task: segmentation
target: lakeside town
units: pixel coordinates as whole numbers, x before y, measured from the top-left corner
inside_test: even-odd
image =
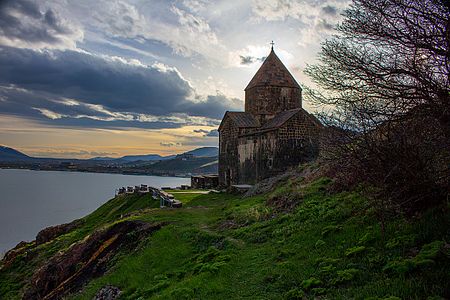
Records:
[[[7,169],[24,169],[48,171],[92,172],[93,173],[105,173],[129,175],[145,175],[179,177],[188,177],[195,175],[217,173],[217,147],[205,147],[199,148],[183,153],[165,157],[153,155],[139,155],[116,158],[71,159],[43,158],[31,157],[11,148],[5,147],[0,147],[0,168]]]

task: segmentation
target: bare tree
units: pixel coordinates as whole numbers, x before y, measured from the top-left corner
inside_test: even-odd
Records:
[[[358,177],[356,181],[367,181],[381,189],[385,198],[393,199],[395,204],[410,209],[419,209],[444,198],[448,194],[450,122],[450,13],[449,2],[444,0],[353,0],[353,4],[344,13],[345,20],[337,27],[338,33],[324,43],[319,58],[320,63],[307,68],[306,72],[320,89],[306,89],[306,96],[316,104],[325,108],[321,115],[322,121],[338,130],[331,130],[332,138],[326,148],[325,156],[339,162],[340,167],[347,178]]]

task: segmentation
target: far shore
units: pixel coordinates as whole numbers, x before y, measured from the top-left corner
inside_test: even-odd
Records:
[[[0,166],[0,169],[4,169],[5,170],[9,169],[14,170],[26,170],[35,171],[58,172],[62,172],[85,173],[89,173],[112,174],[122,175],[145,176],[149,176],[166,177],[189,178],[192,176],[189,174],[161,174],[149,173],[135,172],[137,173],[131,172],[111,172],[103,171],[81,170],[59,169],[44,169],[40,168],[20,167],[10,167]]]

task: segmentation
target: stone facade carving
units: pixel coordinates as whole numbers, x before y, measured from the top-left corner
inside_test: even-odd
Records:
[[[219,128],[219,181],[221,186],[229,186],[233,184],[253,184],[265,178],[279,174],[287,169],[300,163],[310,161],[317,157],[319,150],[319,137],[322,126],[318,120],[302,108],[301,88],[280,60],[272,49],[271,52],[245,89],[245,112],[226,112]]]

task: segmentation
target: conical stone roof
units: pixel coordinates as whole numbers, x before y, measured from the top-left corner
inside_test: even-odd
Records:
[[[246,90],[258,86],[266,86],[289,87],[297,88],[301,89],[299,85],[291,74],[278,57],[272,48],[271,52],[245,89]]]

